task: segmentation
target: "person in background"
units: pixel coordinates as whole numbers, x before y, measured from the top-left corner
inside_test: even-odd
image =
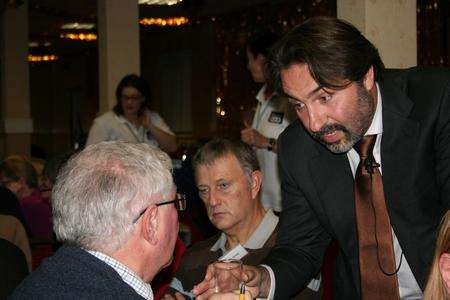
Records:
[[[0,237],[0,299],[7,299],[8,297],[29,273],[26,259],[24,254],[18,246],[7,240]]]
[[[28,160],[22,156],[15,155],[5,159],[0,165],[0,183],[16,195],[19,200],[24,217],[30,231],[33,239],[38,239],[42,238],[47,239],[52,237],[52,213],[49,205],[41,196],[38,186],[38,177],[34,168]]]
[[[60,170],[69,159],[73,153],[65,153],[63,154],[57,155],[47,160],[43,168],[42,173],[42,177],[40,186],[40,190],[43,198],[51,204],[51,195],[52,189],[56,181],[57,176]]]
[[[450,211],[447,211],[441,223],[441,227],[437,239],[435,254],[431,268],[430,273],[424,294],[424,299],[427,300],[439,299],[446,300],[450,299]]]
[[[24,280],[14,292],[10,299],[52,298],[91,299],[107,298],[128,299],[153,299],[153,292],[149,283],[162,268],[170,264],[178,232],[178,220],[177,209],[184,209],[186,204],[185,199],[177,196],[171,173],[172,164],[168,155],[156,147],[141,143],[131,143],[120,141],[112,141],[93,144],[71,158],[60,172],[53,190],[53,206],[56,237],[65,244],[51,257],[43,262],[37,270]]]
[[[247,47],[248,68],[255,82],[264,84],[256,96],[258,104],[251,124],[244,120],[245,129],[241,130],[241,140],[254,147],[264,177],[261,194],[261,202],[266,209],[273,209],[276,213],[282,210],[280,183],[277,162],[277,138],[295,117],[292,109],[287,99],[276,94],[271,86],[266,83],[265,67],[266,61],[266,57],[272,45],[278,40],[279,36],[272,32],[268,31],[263,31],[250,37]]]
[[[278,232],[278,218],[271,209],[265,209],[260,200],[260,191],[263,178],[256,155],[252,148],[241,141],[234,141],[226,139],[216,139],[207,143],[199,149],[193,159],[193,166],[200,197],[207,209],[209,219],[220,232],[216,235],[204,241],[199,242],[188,249],[182,258],[180,266],[171,285],[170,295],[166,295],[166,299],[170,299],[174,296],[179,298],[183,295],[189,297],[193,296],[188,292],[203,279],[207,266],[217,260],[229,258],[240,259],[247,264],[259,264],[275,244],[275,240]],[[295,297],[295,299],[320,299],[319,287],[321,282],[314,282]]]
[[[151,100],[150,97],[150,86],[143,78],[134,74],[124,76],[116,88],[116,95],[117,103],[112,110],[96,118],[89,132],[86,145],[90,145],[102,141],[119,140],[140,143],[146,143],[157,146],[167,153],[173,153],[177,150],[176,137],[169,127],[158,113],[149,109]]]

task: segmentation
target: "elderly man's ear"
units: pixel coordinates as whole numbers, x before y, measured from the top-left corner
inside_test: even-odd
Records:
[[[439,268],[443,279],[448,293],[450,292],[450,254],[448,253],[443,253],[440,258],[439,261]]]
[[[142,216],[142,219],[139,225],[140,227],[140,233],[145,240],[152,245],[156,245],[156,244],[158,240],[157,234],[158,230],[158,210],[156,205],[150,205]]]
[[[252,181],[251,186],[252,194],[252,198],[256,198],[260,190],[263,178],[263,175],[261,171],[257,170],[255,171],[253,171],[251,175]]]

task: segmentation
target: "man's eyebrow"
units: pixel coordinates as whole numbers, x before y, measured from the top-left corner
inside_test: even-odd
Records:
[[[297,98],[292,96],[287,93],[283,91],[282,92],[282,96],[286,98],[288,98],[294,101],[304,102],[303,101],[303,100]],[[310,92],[307,95],[308,98],[312,96],[318,92],[319,91],[323,89],[323,86],[320,85],[318,86]]]

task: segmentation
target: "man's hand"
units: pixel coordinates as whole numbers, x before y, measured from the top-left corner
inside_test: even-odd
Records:
[[[255,266],[243,265],[243,280],[245,284],[246,288],[252,295],[256,295],[260,298],[267,298],[269,293],[270,285],[270,277],[269,273],[267,269],[261,266]]]
[[[215,279],[214,275],[215,275],[214,268],[213,264],[209,264],[207,268],[204,280],[198,284],[194,286],[192,292],[197,300],[209,299],[216,291],[215,287],[216,287]]]
[[[235,292],[222,293],[218,293],[212,294],[212,296],[208,299],[211,300],[237,300],[237,299],[241,300],[239,296],[239,291],[233,291]],[[255,299],[251,294],[249,291],[245,291],[244,298],[242,299],[246,300],[250,300]]]
[[[148,130],[150,130],[150,129],[153,124],[151,118],[150,110],[146,108],[145,108],[141,116],[141,122],[142,126]]]
[[[264,267],[258,266],[253,266],[243,265],[243,280],[246,286],[246,290],[252,295],[257,295],[257,297],[267,298],[269,293],[270,285],[270,279],[269,272]],[[216,285],[214,275],[214,268],[212,264],[208,266],[204,280],[194,287],[192,291],[198,300],[209,299],[216,292],[215,287]]]
[[[267,148],[269,145],[269,139],[261,134],[256,130],[250,127],[246,128],[241,131],[241,140],[246,143],[252,146],[254,146],[258,148]]]

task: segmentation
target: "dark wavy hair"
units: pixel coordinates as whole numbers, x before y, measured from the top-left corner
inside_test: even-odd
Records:
[[[122,78],[117,87],[115,93],[117,102],[113,109],[114,112],[118,115],[123,115],[123,109],[121,105],[121,98],[123,89],[127,87],[132,87],[138,90],[143,97],[144,97],[144,101],[137,115],[141,115],[145,108],[150,108],[151,96],[150,97],[151,92],[150,85],[141,77],[135,74],[128,74]]]
[[[320,86],[335,89],[342,89],[352,82],[360,82],[369,69],[373,65],[376,80],[379,81],[384,66],[376,47],[362,35],[360,31],[348,22],[332,17],[313,17],[296,27],[276,43],[269,54],[267,61],[266,76],[278,93],[282,92],[282,88],[280,72],[294,64],[303,63],[307,64],[311,75]]]

